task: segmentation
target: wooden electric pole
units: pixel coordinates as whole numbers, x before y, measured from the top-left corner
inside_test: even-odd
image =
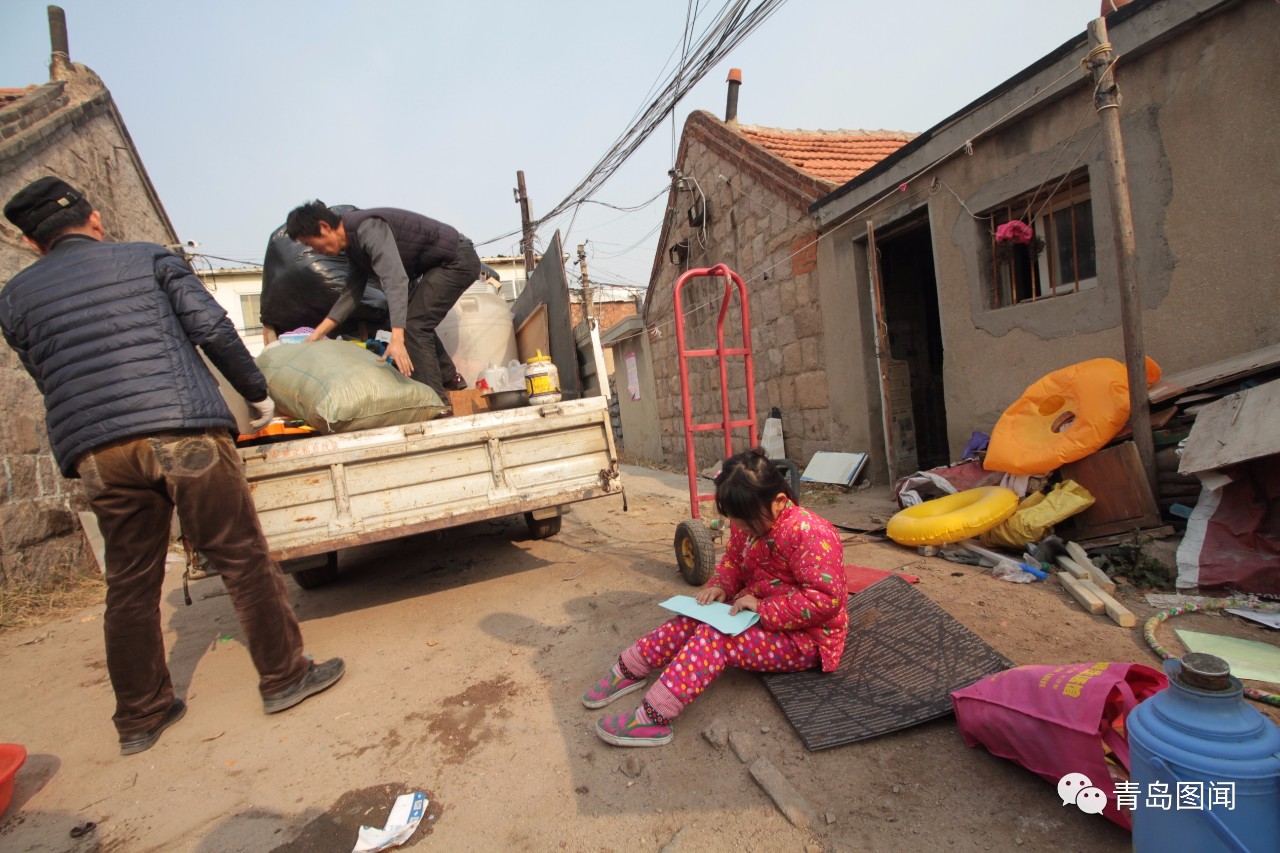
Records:
[[[1153,436],[1151,426],[1142,325],[1142,307],[1136,260],[1136,245],[1119,111],[1119,89],[1114,77],[1111,45],[1108,41],[1105,19],[1100,17],[1090,22],[1088,28],[1090,51],[1087,62],[1095,88],[1094,99],[1106,152],[1108,187],[1118,269],[1120,305],[1130,402],[1130,422],[1136,447],[1153,494],[1158,498],[1158,485]]]
[[[585,244],[578,244],[577,249],[581,275],[582,300],[584,319],[590,322],[594,315],[592,293],[588,273],[585,250]]]
[[[516,200],[520,207],[522,227],[522,238],[521,243],[527,280],[531,276],[534,268],[534,252],[533,248],[534,234],[531,218],[530,205],[526,189],[524,172],[520,170],[517,174]]]

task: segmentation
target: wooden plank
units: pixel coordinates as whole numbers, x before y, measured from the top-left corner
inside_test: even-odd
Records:
[[[1125,533],[1078,540],[1084,546],[1092,548],[1102,548],[1120,544],[1128,543],[1133,541],[1133,533],[1130,531]],[[1163,539],[1174,536],[1177,532],[1172,526],[1163,525],[1155,528],[1145,528],[1140,531],[1141,537],[1153,539]]]
[[[1077,579],[1083,580],[1091,578],[1088,571],[1069,557],[1061,556],[1055,559],[1060,568],[1064,570]]]
[[[1078,579],[1066,572],[1057,572],[1056,576],[1063,587],[1089,612],[1093,614],[1102,614],[1105,609],[1104,601],[1094,592],[1085,586],[1086,582]]]
[[[1086,571],[1089,579],[1103,591],[1110,593],[1116,590],[1116,584],[1110,579],[1108,575],[1092,563],[1085,551],[1076,542],[1068,542],[1066,546],[1069,556],[1075,563]]]
[[[1275,427],[1280,418],[1280,380],[1273,381],[1230,395],[1209,404],[1198,414],[1186,442],[1178,469],[1182,475],[1214,469],[1260,457],[1280,453],[1280,430]]]
[[[1106,592],[1100,589],[1091,581],[1079,581],[1085,590],[1101,600],[1105,612],[1119,626],[1128,628],[1136,625],[1136,616]]]
[[[517,328],[516,333],[518,357],[523,363],[540,351],[545,355],[550,353],[550,345],[547,315],[547,308],[545,304],[538,304]]]
[[[571,324],[570,295],[564,269],[564,260],[560,232],[556,231],[540,261],[529,278],[526,287],[513,304],[512,309],[513,324],[519,329],[540,305],[545,306],[548,343],[541,347],[544,354],[550,355],[558,371],[561,389],[564,400],[574,400],[583,396],[578,367],[577,353]]]
[[[1078,461],[1064,465],[1060,469],[1062,479],[1076,481],[1096,498],[1093,505],[1059,525],[1058,535],[1064,539],[1078,541],[1128,532],[1136,528],[1158,527],[1163,524],[1155,498],[1152,493],[1136,447],[1131,441],[1105,448]]]
[[[1280,342],[1266,347],[1162,378],[1149,388],[1149,397],[1152,405],[1178,396],[1190,390],[1213,387],[1280,365]]]

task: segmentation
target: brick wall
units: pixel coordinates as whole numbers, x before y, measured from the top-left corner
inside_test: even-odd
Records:
[[[629,300],[620,302],[593,302],[593,313],[598,321],[598,328],[602,331],[607,330],[620,321],[637,313],[637,308],[634,301]],[[582,303],[574,302],[571,306],[571,317],[572,325],[576,327],[581,322],[583,315]]]
[[[29,182],[46,174],[58,175],[84,191],[100,212],[109,240],[148,240],[164,244],[178,242],[107,91],[95,74],[81,66],[72,66],[63,79],[40,86],[0,107],[0,204]],[[43,399],[9,346],[0,344],[0,478],[0,584],[24,580],[53,581],[67,575],[97,570],[75,513],[86,507],[78,481],[62,479],[51,454],[45,429]],[[0,288],[38,256],[22,242],[20,233],[0,217]]]
[[[690,184],[669,201],[665,243],[660,246],[645,310],[650,335],[664,460],[683,469],[685,465],[685,445],[673,299],[674,282],[683,270],[671,264],[666,254],[670,244],[687,239],[690,248],[687,268],[706,268],[722,262],[743,278],[747,290],[758,424],[762,426],[771,406],[781,408],[788,457],[802,464],[817,450],[832,450],[831,427],[821,308],[818,303],[815,223],[807,213],[808,204],[832,187],[801,174],[704,114],[694,113],[686,125],[677,167]],[[687,348],[714,348],[718,313],[724,290],[724,279],[693,278],[682,291]],[[715,358],[690,359],[691,410],[695,422],[721,422],[721,383]],[[747,401],[744,358],[730,358],[727,383],[731,420],[747,417]],[[697,466],[703,469],[724,456],[723,432],[695,434]],[[712,212],[706,228],[689,226],[686,210],[704,195]],[[742,346],[741,317],[735,309],[725,317],[726,347]],[[741,428],[734,433],[733,450],[747,447],[747,431]]]

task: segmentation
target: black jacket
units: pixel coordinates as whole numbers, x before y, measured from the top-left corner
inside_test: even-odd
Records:
[[[50,252],[16,275],[0,292],[0,328],[44,396],[48,431],[53,452],[64,476],[74,479],[76,462],[83,453],[120,439],[176,429],[223,428],[234,430],[236,425],[214,378],[194,348],[198,345],[244,398],[258,402],[267,396],[266,382],[225,313],[182,259],[160,246],[147,243],[107,243],[76,235],[56,240]]]

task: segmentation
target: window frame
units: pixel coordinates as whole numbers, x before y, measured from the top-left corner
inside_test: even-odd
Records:
[[[985,211],[981,216],[989,221],[990,283],[989,295],[991,308],[995,310],[1096,289],[1098,285],[1097,270],[1098,259],[1096,230],[1088,168],[1085,167],[1046,182],[1036,189],[1011,198]],[[1073,279],[1067,288],[1059,280],[1062,271],[1057,263],[1055,221],[1057,217],[1083,203],[1089,203],[1094,275],[1083,279]],[[995,238],[996,228],[1010,221],[1026,221],[1026,216],[1032,216],[1033,244],[999,244]],[[1073,255],[1073,268],[1078,271],[1081,266],[1079,253],[1080,239],[1076,232],[1078,218],[1073,213],[1071,224],[1073,245],[1077,254]],[[1021,281],[1023,275],[1031,277],[1029,282]],[[1031,247],[1039,244],[1033,256]]]
[[[264,334],[263,323],[261,317],[261,291],[250,293],[238,293],[241,313],[241,333],[246,336]],[[251,301],[253,310],[252,316],[246,310],[246,301]]]

